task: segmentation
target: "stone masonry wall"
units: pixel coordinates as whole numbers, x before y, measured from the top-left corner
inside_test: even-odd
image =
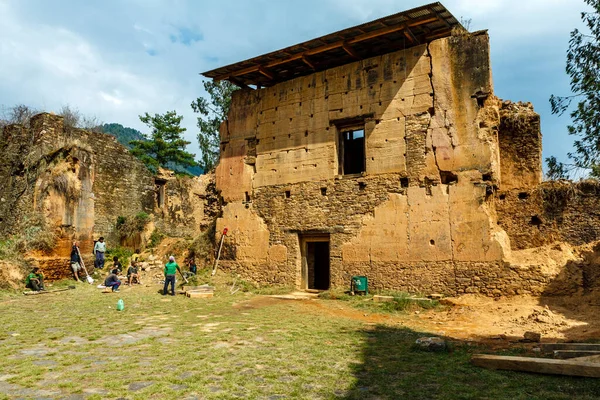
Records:
[[[257,282],[305,285],[301,247],[303,237],[314,235],[328,238],[330,249],[330,278],[332,286],[347,287],[352,275],[367,275],[372,287],[418,291],[435,291],[449,294],[475,292],[493,295],[512,292],[518,287],[534,292],[545,278],[535,273],[514,270],[503,260],[509,244],[506,233],[497,226],[492,194],[500,182],[500,149],[498,135],[502,103],[494,97],[489,66],[489,42],[485,32],[435,40],[429,44],[361,61],[286,82],[261,90],[235,92],[228,120],[221,128],[222,156],[216,172],[217,186],[226,202],[217,225],[217,233],[227,226],[230,232],[225,241],[222,266]],[[338,134],[344,125],[364,123],[366,172],[358,176],[339,176]]]
[[[546,182],[533,189],[519,189],[497,192],[495,202],[498,218],[498,223],[509,235],[512,249],[525,249],[543,246],[559,241],[563,241],[575,246],[600,240],[600,184],[595,181],[584,181],[579,183],[563,182]]]
[[[0,238],[21,233],[23,228],[33,217],[42,216],[48,228],[55,232],[58,239],[54,250],[48,253],[35,253],[30,255],[48,274],[50,278],[68,277],[71,273],[68,263],[71,240],[80,240],[83,258],[91,254],[94,239],[104,236],[110,249],[119,244],[115,229],[118,216],[130,217],[142,212],[153,215],[153,223],[166,233],[178,236],[191,236],[200,231],[200,227],[207,224],[204,209],[205,202],[199,198],[206,195],[206,188],[209,182],[206,178],[183,178],[173,176],[166,180],[165,201],[162,209],[158,207],[154,177],[144,165],[110,135],[63,127],[62,117],[45,113],[34,116],[31,120],[29,129],[15,125],[5,127],[0,138],[0,150],[4,156],[0,161],[0,180],[6,183],[0,186]],[[88,270],[92,268],[91,258],[87,264]]]
[[[504,101],[500,110],[500,124],[498,136],[499,140],[502,190],[508,190],[516,188],[533,188],[542,182],[542,138],[540,128],[540,116],[535,113],[531,104],[515,103]]]

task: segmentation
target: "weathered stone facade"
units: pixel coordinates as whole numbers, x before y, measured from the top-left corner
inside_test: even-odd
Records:
[[[5,126],[0,139],[0,150],[4,156],[0,162],[0,178],[4,183],[0,188],[0,236],[5,237],[21,233],[23,227],[32,216],[41,216],[59,238],[53,251],[42,254],[32,254],[50,279],[70,276],[68,261],[71,240],[78,239],[88,268],[92,266],[91,254],[93,240],[103,236],[107,238],[109,247],[117,246],[119,239],[115,232],[117,216],[131,217],[141,212],[151,215],[151,226],[173,236],[195,236],[207,222],[204,213],[206,191],[210,178],[182,178],[166,175],[157,180],[140,161],[129,153],[113,136],[76,129],[64,128],[62,117],[46,113],[32,117],[29,128],[13,125]]]
[[[222,265],[258,282],[283,283],[310,289],[315,278],[307,275],[315,262],[307,253],[307,244],[314,241],[329,243],[328,286],[347,287],[353,275],[367,275],[371,287],[449,293],[477,292],[492,295],[511,292],[515,287],[538,288],[546,278],[532,272],[515,271],[505,260],[511,246],[506,232],[497,224],[493,192],[503,184],[504,170],[511,187],[524,183],[527,187],[541,182],[541,137],[538,124],[517,131],[513,116],[523,117],[521,104],[511,110],[493,95],[487,33],[482,32],[471,34],[461,33],[422,45],[364,60],[283,82],[268,88],[235,92],[228,120],[221,128],[222,158],[216,172],[217,185],[227,203],[216,229],[229,228]],[[341,135],[347,126],[364,128],[364,168],[361,174],[342,174]],[[523,133],[537,152],[528,156],[529,168],[521,168],[522,160],[510,137]],[[535,120],[536,115],[530,110],[528,117]]]

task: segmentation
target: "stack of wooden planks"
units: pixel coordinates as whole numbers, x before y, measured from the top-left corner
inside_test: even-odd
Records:
[[[556,359],[488,355],[478,354],[473,356],[471,360],[474,365],[490,369],[495,369],[519,371],[548,374],[588,377],[600,378],[600,344],[582,343],[550,343],[541,345],[541,350],[548,354],[552,354]]]
[[[189,298],[212,298],[214,294],[214,287],[206,285],[199,286],[184,286],[182,289],[182,293],[186,295]]]

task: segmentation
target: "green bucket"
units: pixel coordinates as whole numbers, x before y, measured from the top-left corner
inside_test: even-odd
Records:
[[[364,294],[368,294],[368,280],[366,276],[353,276],[351,279],[351,292],[364,292]]]

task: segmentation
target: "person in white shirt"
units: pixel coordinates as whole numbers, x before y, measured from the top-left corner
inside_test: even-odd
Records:
[[[106,244],[103,237],[100,237],[98,241],[96,242],[94,247],[95,263],[95,268],[97,268],[101,269],[104,267],[104,263],[105,261],[104,257],[106,250]]]

